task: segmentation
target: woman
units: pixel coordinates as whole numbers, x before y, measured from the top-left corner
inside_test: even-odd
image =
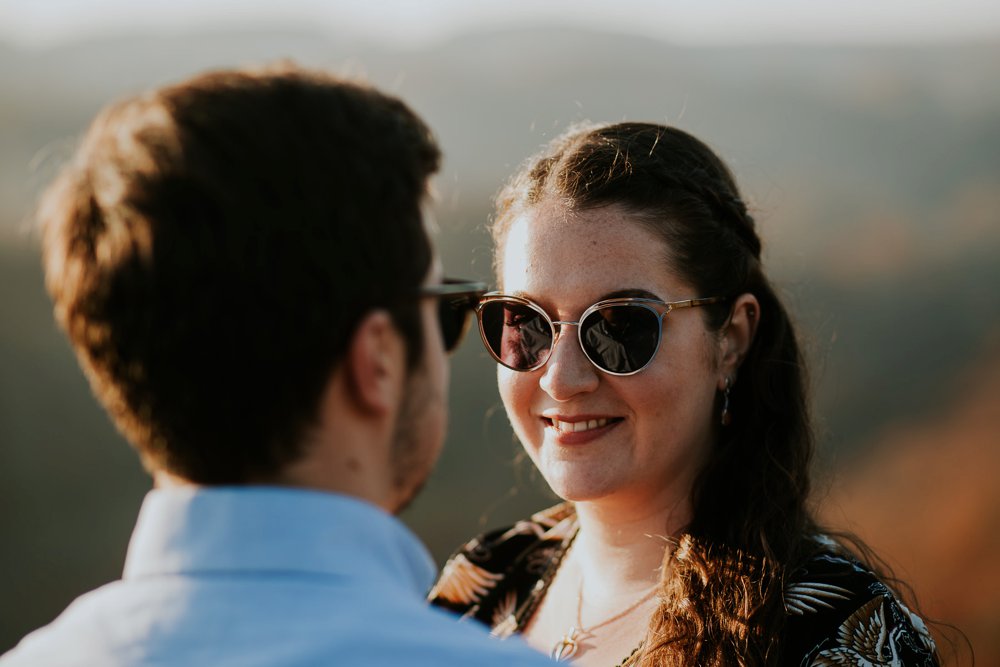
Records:
[[[790,319],[762,271],[759,239],[729,170],[702,142],[677,129],[647,124],[625,123],[571,130],[517,174],[499,196],[493,231],[500,292],[485,296],[478,310],[483,341],[498,362],[500,393],[517,436],[552,489],[567,502],[508,528],[471,541],[450,560],[430,597],[437,604],[486,622],[501,636],[520,632],[528,643],[558,659],[585,665],[935,665],[938,657],[926,628],[873,572],[820,532],[807,506],[812,441],[802,360]]]

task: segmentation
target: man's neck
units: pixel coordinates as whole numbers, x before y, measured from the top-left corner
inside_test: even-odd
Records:
[[[390,475],[388,463],[379,459],[377,455],[378,448],[372,444],[367,446],[346,436],[315,435],[303,448],[303,455],[290,463],[273,475],[252,477],[234,483],[239,485],[286,487],[330,492],[355,497],[380,507],[393,514],[398,504]],[[204,486],[196,482],[163,469],[153,471],[153,483],[155,489],[171,489]]]

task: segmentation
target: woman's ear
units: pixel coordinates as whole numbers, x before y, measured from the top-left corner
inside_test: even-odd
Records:
[[[402,398],[406,374],[406,359],[404,341],[395,326],[389,313],[383,310],[375,310],[364,317],[357,327],[350,341],[344,363],[345,378],[350,399],[361,411],[376,415],[385,415],[395,410]]]
[[[736,298],[733,303],[729,321],[720,333],[721,356],[720,356],[718,388],[724,391],[728,377],[730,384],[735,381],[738,370],[744,359],[753,341],[761,315],[759,303],[754,295],[749,293],[744,293]]]

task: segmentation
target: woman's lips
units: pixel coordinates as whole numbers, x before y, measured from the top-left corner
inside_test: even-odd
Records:
[[[546,429],[559,444],[568,445],[584,444],[602,436],[614,428],[623,420],[619,417],[597,416],[588,416],[562,417],[552,416],[550,417],[541,417]]]

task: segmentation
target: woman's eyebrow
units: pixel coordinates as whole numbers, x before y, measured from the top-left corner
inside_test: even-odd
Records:
[[[661,297],[654,293],[644,289],[634,288],[629,288],[611,291],[600,296],[594,303],[610,299],[627,298],[644,298],[658,301],[662,301]],[[507,295],[522,298],[530,301],[544,308],[545,306],[529,293],[522,290],[516,290],[511,292],[506,292]]]
[[[661,299],[659,296],[647,290],[641,289],[623,289],[621,290],[616,290],[602,295],[599,300],[603,301],[604,300],[620,298],[645,298],[657,300]]]

